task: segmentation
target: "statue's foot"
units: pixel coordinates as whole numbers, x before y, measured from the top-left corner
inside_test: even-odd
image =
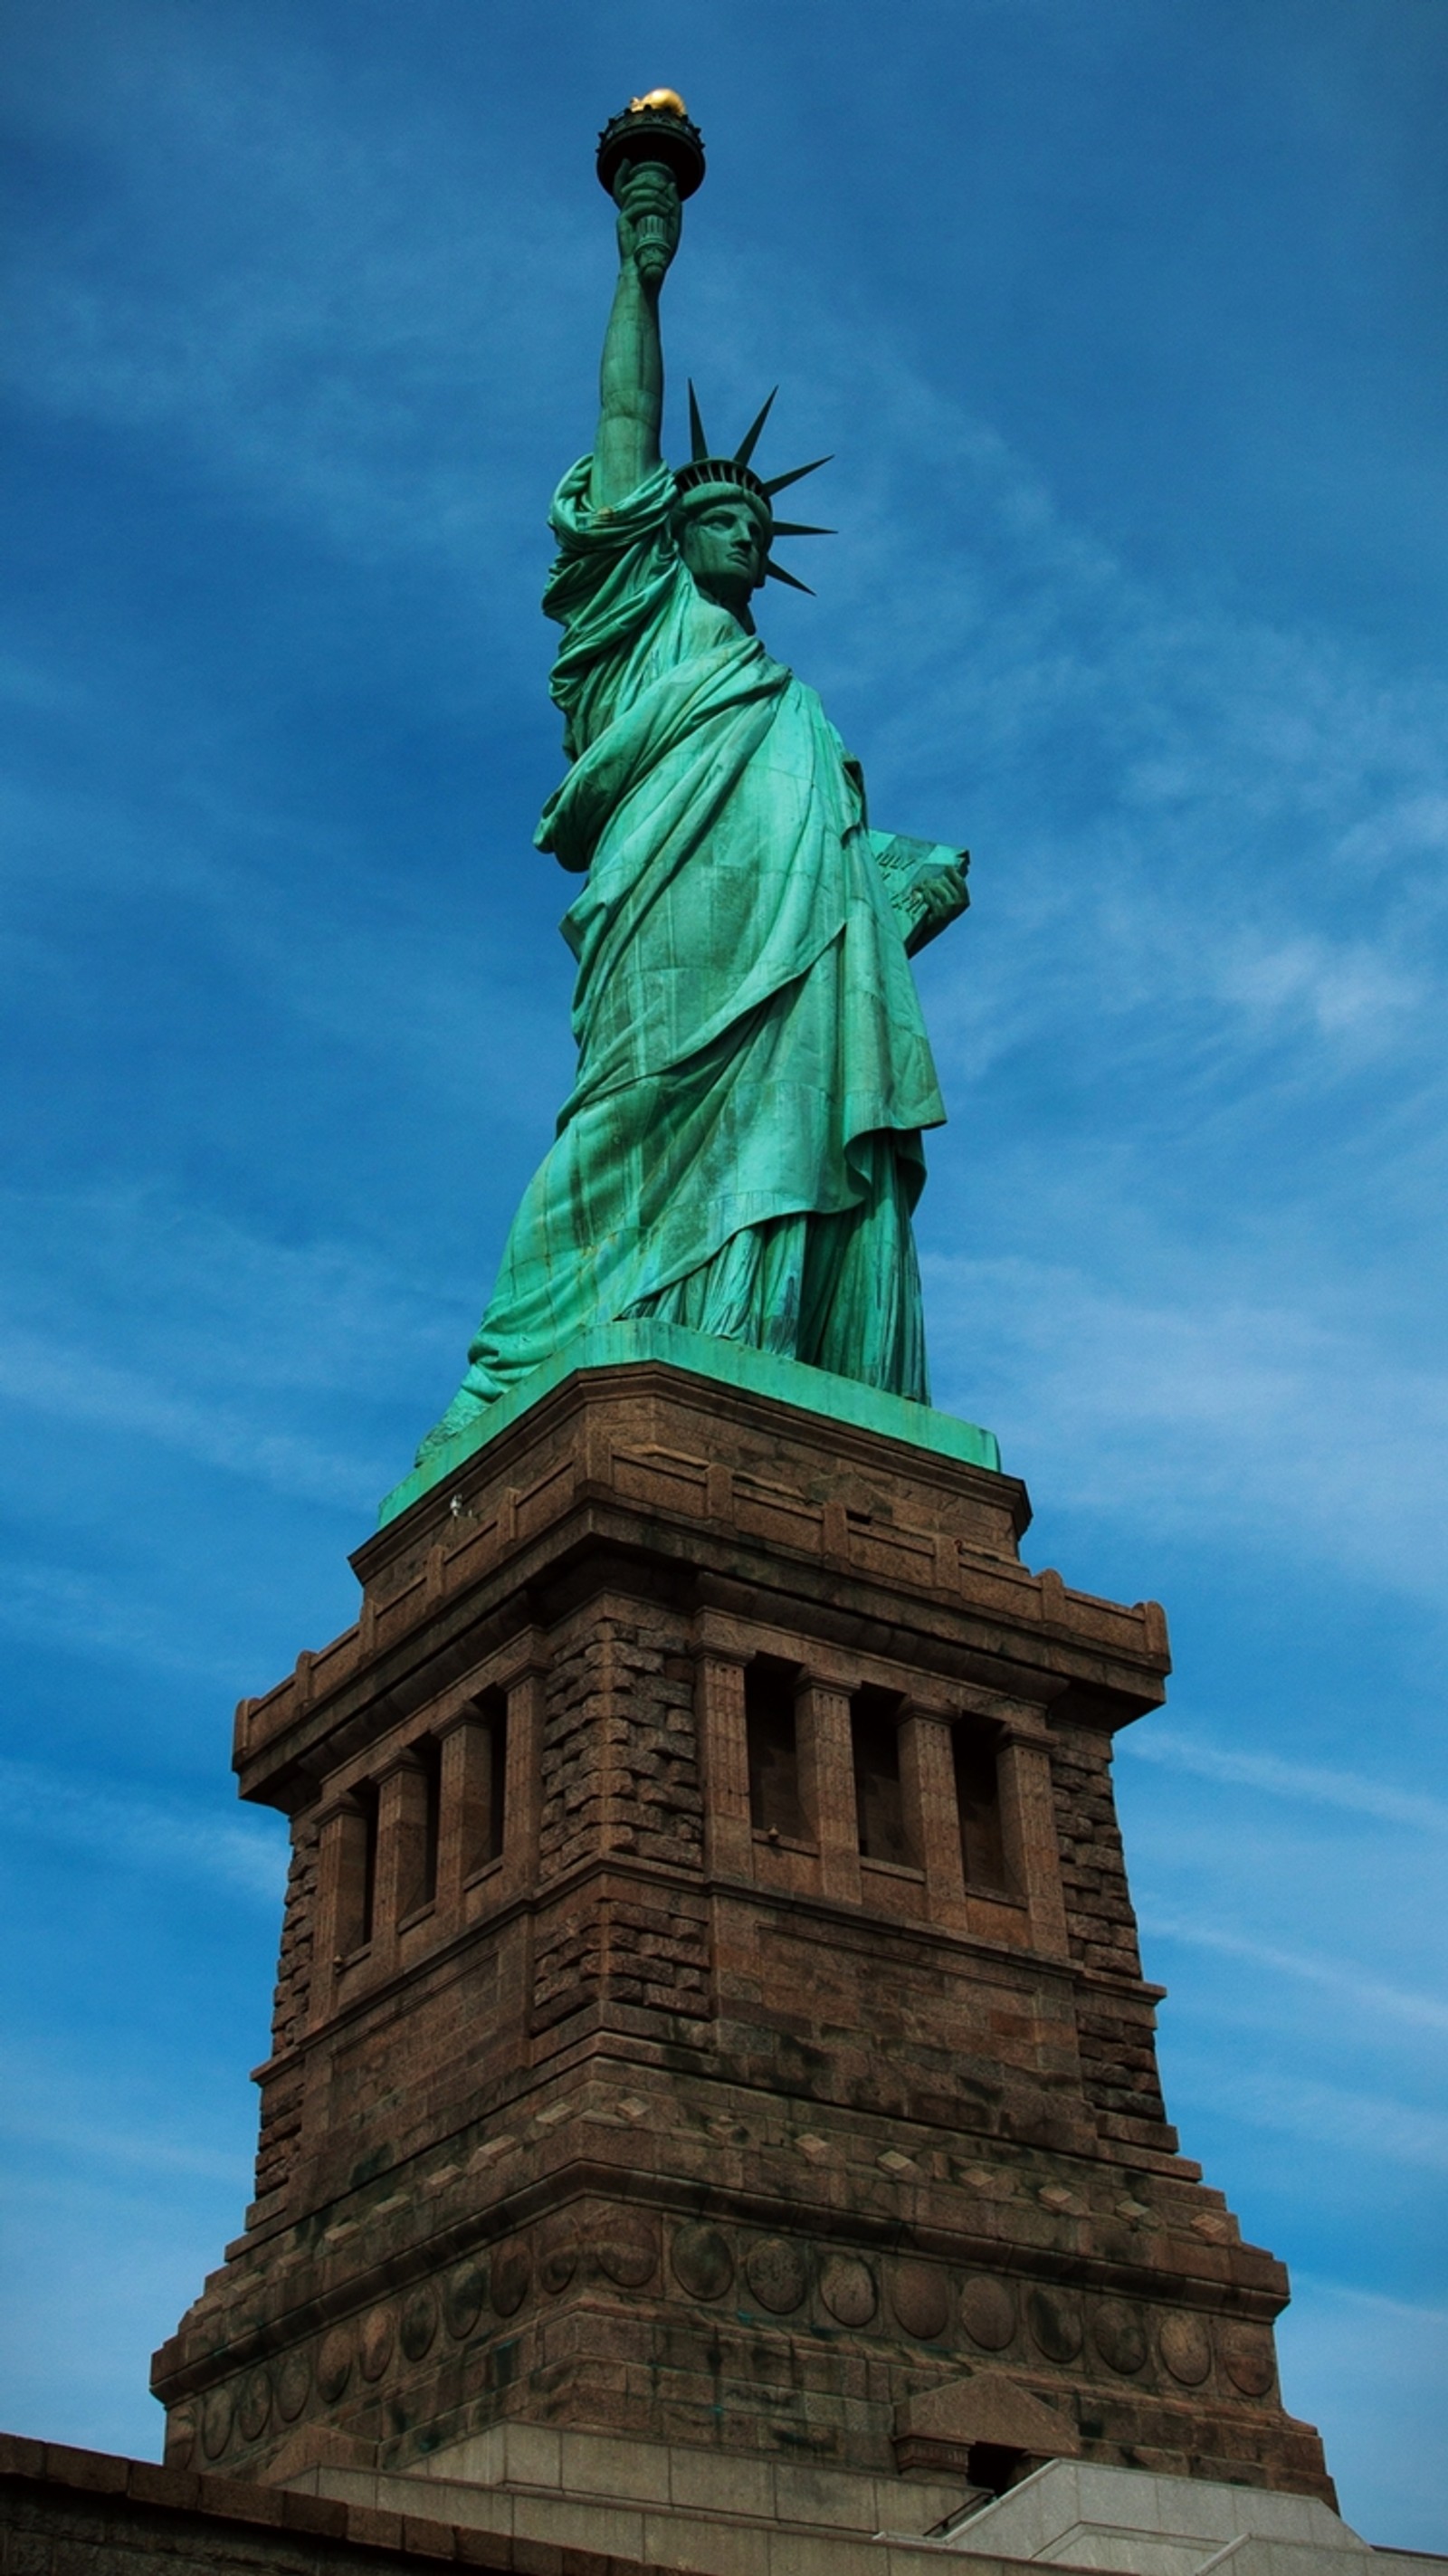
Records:
[[[424,1438],[418,1450],[415,1464],[420,1467],[456,1438],[472,1429],[491,1408],[489,1402],[465,1388],[461,1388],[443,1416]]]

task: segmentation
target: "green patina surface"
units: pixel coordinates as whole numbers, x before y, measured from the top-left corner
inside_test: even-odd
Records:
[[[998,1443],[993,1433],[919,1403],[754,1347],[664,1323],[644,1321],[600,1326],[561,1350],[444,1443],[440,1441],[380,1505],[379,1525],[384,1527],[566,1381],[585,1371],[662,1362],[683,1371],[995,1472],[1002,1471]]]
[[[420,1451],[419,1465],[447,1457],[585,1338],[610,1325],[667,1325],[924,1405],[928,1400],[920,1284],[910,1216],[925,1175],[920,1133],[945,1117],[908,956],[966,908],[964,852],[871,829],[862,775],[812,690],[769,654],[754,628],[751,600],[769,576],[789,580],[769,552],[776,536],[815,533],[775,519],[772,495],[811,467],[763,480],[751,462],[769,405],[732,455],[713,454],[691,393],[692,459],[676,471],[663,462],[659,293],[680,235],[679,192],[668,170],[645,160],[618,176],[620,273],[604,346],[596,446],[558,486],[551,518],[559,549],[543,605],[564,632],[552,678],[570,769],[543,811],[537,843],[584,882],[562,925],[578,966],[573,1012],[579,1067],[551,1149],[524,1196],[457,1396]]]

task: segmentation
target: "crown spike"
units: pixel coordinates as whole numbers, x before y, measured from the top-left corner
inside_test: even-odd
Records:
[[[816,596],[811,587],[769,559],[765,566],[766,576],[805,593],[810,596]]]
[[[772,519],[773,534],[777,537],[810,537],[839,533],[835,529],[800,523],[789,523]]]
[[[770,497],[820,468],[832,460],[832,456],[825,456],[766,481],[764,487],[766,494]]]
[[[765,425],[778,391],[777,385],[765,401],[760,411],[735,452],[735,462],[748,465],[751,460],[760,435]]]
[[[691,439],[691,461],[696,463],[705,461],[710,453],[692,378],[688,382],[688,398]]]

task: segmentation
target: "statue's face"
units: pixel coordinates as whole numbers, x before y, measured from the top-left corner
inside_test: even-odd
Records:
[[[747,608],[751,593],[763,584],[769,540],[759,512],[744,494],[721,489],[681,512],[678,527],[679,550],[699,589],[738,616]]]

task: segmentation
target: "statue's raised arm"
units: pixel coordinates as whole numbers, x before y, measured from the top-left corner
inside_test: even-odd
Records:
[[[671,173],[659,162],[625,163],[617,179],[619,274],[604,343],[600,375],[600,411],[589,496],[593,507],[611,507],[631,493],[660,462],[664,380],[659,314],[660,291],[680,238],[681,210],[677,185]]]

